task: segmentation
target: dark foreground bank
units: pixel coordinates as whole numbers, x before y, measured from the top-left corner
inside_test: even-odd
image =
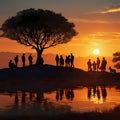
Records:
[[[116,109],[111,111],[107,113],[99,113],[95,112],[85,113],[73,113],[63,114],[55,116],[46,116],[48,115],[44,116],[45,115],[41,116],[43,115],[39,116],[40,115],[36,116],[29,116],[31,115],[23,116],[6,116],[2,117],[1,115],[0,119],[3,120],[28,120],[26,119],[33,120],[119,120],[120,118],[120,114],[119,116],[120,112],[120,107],[118,108],[116,108]],[[115,110],[117,109],[117,111]]]
[[[120,88],[120,73],[116,73],[104,72],[87,72],[77,68],[72,68],[60,67],[49,65],[34,65],[34,66],[22,68],[13,68],[9,69],[9,68],[4,69],[0,69],[0,90],[3,89],[36,89],[49,90],[53,90],[57,88],[66,88],[70,87],[72,88],[80,86],[91,86],[95,85],[98,86],[102,85],[109,86],[116,86]]]

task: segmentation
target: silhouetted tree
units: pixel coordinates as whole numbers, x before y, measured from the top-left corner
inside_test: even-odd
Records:
[[[37,51],[37,59],[36,63],[38,64],[42,64],[40,63],[43,51],[43,50],[57,45],[60,44],[66,43],[70,41],[72,37],[76,35],[77,33],[74,28],[74,24],[70,22],[68,22],[68,20],[60,14],[56,13],[52,11],[40,9],[34,10],[36,9],[30,8],[31,9],[26,9],[18,12],[17,15],[9,18],[2,24],[1,29],[3,32],[4,33],[0,36],[2,37],[6,37],[13,40],[16,40],[17,42],[26,46],[30,46]]]
[[[111,60],[115,63],[114,67],[118,69],[120,69],[120,52],[117,52],[113,54],[113,59]]]

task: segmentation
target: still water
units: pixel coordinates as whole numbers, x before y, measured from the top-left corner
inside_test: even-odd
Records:
[[[93,87],[79,87],[75,89],[67,88],[69,89],[60,89],[60,88],[54,91],[46,91],[48,92],[38,90],[32,91],[15,91],[7,92],[9,91],[1,92],[0,93],[0,115],[34,115],[47,114],[47,115],[64,113],[69,112],[82,112],[80,113],[87,112],[93,112],[91,111],[100,112],[106,112],[111,110],[120,105],[120,89],[118,89],[115,87],[95,86]]]

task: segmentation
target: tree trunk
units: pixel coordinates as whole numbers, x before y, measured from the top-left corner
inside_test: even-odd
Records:
[[[43,50],[37,49],[36,48],[37,56],[36,64],[41,64],[41,66],[44,62],[42,56],[42,54]]]

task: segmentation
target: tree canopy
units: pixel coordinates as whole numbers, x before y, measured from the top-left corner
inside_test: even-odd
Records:
[[[74,36],[78,34],[74,28],[75,27],[73,23],[69,22],[68,21],[65,17],[58,13],[48,10],[38,9],[36,10],[32,8],[29,9],[26,9],[18,12],[16,15],[9,18],[2,24],[1,29],[3,32],[4,33],[0,36],[2,37],[6,37],[10,39],[15,40],[19,43],[28,46],[30,46],[37,51],[38,57],[40,60],[43,50],[57,45],[69,42],[72,38]]]
[[[120,69],[120,52],[115,52],[113,55],[113,59],[111,60],[115,63],[114,67],[117,67],[115,68]]]

